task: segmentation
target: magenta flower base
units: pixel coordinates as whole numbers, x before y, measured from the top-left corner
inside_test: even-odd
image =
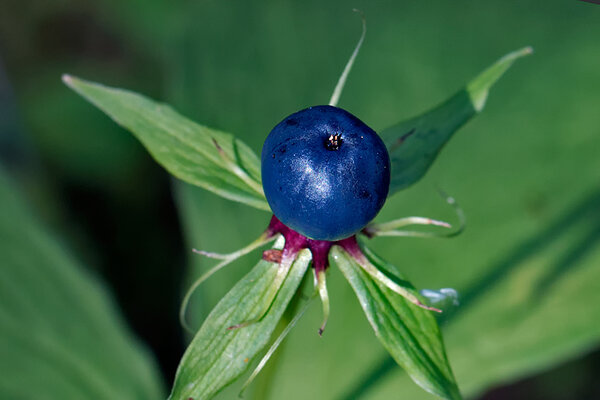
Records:
[[[279,263],[283,260],[293,260],[301,249],[310,249],[312,256],[312,264],[316,274],[327,269],[329,265],[328,256],[332,246],[337,245],[341,247],[349,254],[356,259],[360,261],[364,260],[364,256],[356,240],[356,235],[340,240],[335,241],[317,240],[308,238],[283,224],[274,214],[266,231],[267,237],[270,238],[277,234],[281,234],[285,239],[284,250],[271,249],[263,252],[263,258],[267,261]]]

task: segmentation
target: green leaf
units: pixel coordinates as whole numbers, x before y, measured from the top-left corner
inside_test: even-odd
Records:
[[[179,366],[170,400],[186,400],[190,398],[196,400],[209,399],[247,370],[258,353],[266,346],[282,315],[299,286],[309,265],[311,257],[309,250],[304,250],[299,253],[267,314],[260,321],[238,329],[228,330],[231,326],[260,317],[261,311],[269,305],[278,288],[274,281],[280,265],[264,261],[261,261],[241,280],[229,291],[211,312],[187,349]],[[279,240],[275,247],[280,247],[284,241]]]
[[[116,122],[133,133],[148,150],[158,163],[179,179],[208,190],[228,199],[244,203],[263,210],[270,210],[262,192],[260,180],[260,163],[258,158],[248,146],[231,135],[198,124],[182,116],[167,105],[155,102],[143,96],[129,91],[105,86],[65,75],[62,81],[108,115]]]
[[[598,187],[600,166],[598,124],[598,38],[600,25],[594,23],[593,7],[576,7],[573,2],[548,1],[535,14],[523,12],[523,2],[480,2],[468,12],[454,2],[436,1],[436,13],[431,13],[431,2],[412,2],[411,15],[398,25],[398,16],[407,13],[402,2],[388,3],[384,13],[373,1],[364,10],[367,16],[377,14],[377,30],[385,33],[366,41],[385,50],[358,57],[362,72],[349,77],[354,84],[351,106],[365,115],[380,115],[382,107],[411,107],[397,97],[397,86],[405,88],[403,98],[424,102],[426,98],[444,99],[442,89],[486,56],[494,59],[494,50],[518,43],[526,37],[540,50],[537,56],[512,70],[483,116],[469,126],[444,151],[444,164],[434,165],[424,178],[429,180],[402,193],[402,201],[389,201],[382,213],[383,220],[414,213],[435,217],[449,217],[430,187],[439,181],[460,201],[471,221],[464,234],[451,240],[377,239],[368,243],[400,267],[418,287],[438,288],[450,286],[466,294],[486,276],[496,277],[455,319],[442,324],[447,351],[463,394],[471,398],[500,385],[527,377],[534,382],[536,396],[542,398],[569,397],[567,390],[592,384],[588,360],[577,360],[599,345],[600,332],[599,310],[600,248],[597,244],[578,261],[571,262],[550,293],[532,302],[524,294],[537,277],[589,236],[581,228],[547,234],[546,227],[569,207],[579,205],[578,199]],[[354,39],[345,46],[333,46],[331,41],[312,42],[302,39],[316,30],[330,32],[332,19],[338,20],[335,31],[355,39],[359,32],[354,17],[340,18],[333,7],[328,18],[315,19],[318,3],[300,9],[288,3],[269,3],[264,10],[248,2],[232,13],[227,2],[204,3],[201,14],[194,6],[179,9],[193,35],[175,35],[183,25],[179,18],[161,36],[150,21],[141,37],[154,50],[158,36],[171,38],[161,58],[169,68],[170,89],[189,110],[209,107],[217,118],[259,133],[273,121],[266,109],[284,115],[298,105],[326,101]],[[342,396],[372,372],[383,353],[355,299],[355,294],[334,267],[328,280],[332,304],[331,318],[323,338],[313,333],[321,318],[320,310],[310,310],[299,326],[290,333],[269,399],[435,399],[412,382],[393,360],[390,372],[359,397]],[[263,226],[258,213],[225,215],[225,203],[214,198],[222,213],[211,207],[196,207],[196,213],[182,215],[204,236],[193,236],[193,245],[214,250],[230,251],[235,245],[218,247],[219,237],[229,237],[233,224],[245,228],[245,233],[233,232],[241,246]],[[315,68],[321,73],[306,74],[306,63],[296,63],[288,48],[277,45],[283,41],[292,43],[296,53],[311,53],[314,60],[338,59],[337,65],[319,63]],[[113,2],[115,12],[137,18],[120,20],[126,31],[149,10],[126,2]],[[257,24],[261,26],[259,42],[269,51],[258,52],[239,39]],[[530,257],[499,274],[493,268],[523,252],[530,246]],[[568,361],[574,362],[548,382],[538,375]],[[328,373],[311,376],[310,386],[299,378],[313,365]],[[236,96],[237,108],[232,116],[229,96],[216,96],[214,86]],[[239,67],[240,53],[252,58],[256,66]],[[409,38],[403,51],[396,51],[399,37]],[[156,16],[174,11],[165,3]],[[210,24],[215,15],[228,15],[218,24]],[[425,27],[435,27],[429,34],[413,35]],[[297,20],[312,20],[310,27],[292,23]],[[223,275],[214,278],[222,280],[223,289],[231,286]],[[587,221],[597,225],[599,219],[590,215]],[[500,311],[505,317],[499,322],[495,316]],[[566,16],[579,23],[565,23]],[[514,283],[506,288],[504,277]],[[532,245],[533,239],[548,246]],[[256,102],[256,93],[265,94]],[[487,310],[493,298],[494,308]],[[578,379],[570,378],[576,370]]]
[[[354,290],[365,313],[377,337],[390,354],[418,385],[429,392],[446,399],[462,399],[447,359],[439,327],[432,312],[423,309],[409,302],[399,295],[375,280],[364,271],[352,257],[336,246],[332,251],[333,258]],[[366,248],[363,248],[365,254],[374,265],[389,275],[401,279],[394,267],[376,256]],[[413,293],[418,296],[418,292],[412,288]]]
[[[0,271],[0,365],[0,399],[105,399],[144,400],[165,398],[156,366],[122,321],[105,288],[79,266],[52,237],[42,229],[23,205],[23,201],[10,186],[4,174],[0,170],[0,252],[3,256]]]
[[[421,115],[395,125],[382,131],[381,136],[389,151],[391,162],[391,174],[390,195],[415,183],[423,177],[445,144],[459,128],[463,126],[466,122],[483,109],[490,88],[518,58],[533,53],[530,47],[524,48],[507,54],[470,81],[465,88],[461,90],[445,102],[432,110]]]
[[[488,242],[500,243],[507,235],[505,230],[498,231],[489,227],[476,233],[465,243],[451,244],[456,255],[445,253],[441,246],[438,262],[429,265],[428,275],[441,276],[440,281],[451,282],[451,276],[467,281],[459,289],[461,305],[453,312],[444,315],[444,337],[457,379],[464,393],[475,397],[498,383],[516,380],[593,350],[600,342],[600,321],[593,316],[600,315],[600,302],[598,298],[598,283],[600,279],[600,190],[596,189],[560,212],[554,220],[524,238],[512,239],[510,248],[501,243],[499,251],[490,258]],[[370,379],[356,382],[362,392],[377,392],[374,398],[386,399],[401,390],[411,399],[427,399],[431,398],[410,389],[408,379],[390,367],[390,362],[382,361],[373,370],[365,373]],[[505,217],[513,227],[527,230],[525,221],[519,221],[513,214]],[[473,245],[476,236],[484,236],[479,246]],[[462,263],[466,253],[474,260]],[[549,379],[554,380],[559,374],[553,373]],[[381,383],[376,387],[370,387],[376,381]],[[504,200],[513,194],[508,192]],[[436,268],[435,264],[445,265]]]

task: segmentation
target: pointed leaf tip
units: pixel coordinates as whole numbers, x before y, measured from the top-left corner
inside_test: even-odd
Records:
[[[62,80],[66,85],[71,86],[73,77],[71,75],[67,74],[63,74],[61,77]]]
[[[518,59],[533,53],[533,48],[528,46],[507,54],[501,58],[496,62],[481,73],[468,84],[466,88],[473,104],[474,109],[479,113],[485,105],[490,88],[511,66]]]

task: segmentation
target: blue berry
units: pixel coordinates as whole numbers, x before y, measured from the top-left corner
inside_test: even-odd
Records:
[[[273,128],[263,145],[261,163],[263,188],[268,202],[275,216],[284,224],[311,239],[333,241],[340,240],[352,236],[363,228],[375,217],[382,207],[389,191],[390,175],[390,164],[388,152],[383,142],[373,130],[347,111],[331,106],[315,106],[300,111],[287,117]]]

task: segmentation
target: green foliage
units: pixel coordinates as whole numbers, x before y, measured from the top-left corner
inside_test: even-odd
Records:
[[[149,400],[164,398],[158,373],[152,360],[128,330],[111,301],[105,289],[78,265],[52,237],[39,226],[3,174],[0,170],[0,252],[3,256],[0,271],[0,369],[0,399],[100,399]]]
[[[332,252],[332,256],[346,278],[353,288],[365,313],[379,340],[399,365],[401,365],[411,378],[424,389],[444,399],[462,399],[447,359],[439,327],[432,312],[417,307],[375,280],[360,268],[354,259],[336,247]],[[390,276],[403,280],[394,267],[377,257],[364,246],[363,250],[373,264]],[[411,293],[418,296],[418,292],[412,288]]]
[[[423,182],[391,199],[380,217],[386,218],[415,213],[444,215],[429,187],[439,184],[456,196],[468,213],[469,225],[465,235],[451,241],[381,240],[372,246],[395,263],[421,287],[454,286],[467,298],[457,315],[445,319],[444,330],[450,357],[462,391],[470,396],[496,385],[539,372],[598,346],[598,322],[590,305],[597,304],[597,221],[598,201],[590,187],[598,185],[598,136],[593,128],[598,123],[594,100],[599,92],[595,5],[550,1],[533,16],[528,2],[472,4],[465,0],[454,3],[438,0],[434,2],[361,7],[375,23],[342,103],[366,121],[396,121],[399,114],[411,114],[455,89],[454,84],[468,78],[474,66],[497,55],[498,50],[521,45],[524,38],[536,46],[537,55],[499,87],[485,114],[451,142]],[[348,7],[342,3],[324,9],[319,2],[308,2],[300,8],[284,3],[269,3],[266,9],[255,4],[191,3],[176,8],[154,1],[151,6],[119,1],[111,2],[111,12],[121,16],[121,29],[131,34],[118,37],[131,48],[146,48],[166,66],[165,96],[188,114],[238,133],[256,149],[275,118],[300,107],[324,101],[347,53],[356,30],[354,18],[340,18]],[[316,337],[310,314],[291,336],[273,382],[273,398],[342,398],[353,386],[372,376],[366,399],[427,398],[392,362],[377,363],[379,357],[353,294],[342,279],[330,279],[333,315],[324,338]],[[242,207],[188,187],[181,221],[194,229],[190,245],[214,249],[226,242],[221,237],[234,237],[242,244],[260,229],[257,211],[229,213]],[[229,273],[216,276],[201,294],[204,308],[222,296],[215,287],[229,287],[246,260]],[[544,297],[523,294],[543,276],[554,277]],[[313,377],[310,387],[296,377],[306,373],[307,364],[329,372]],[[32,92],[43,92],[47,87],[37,81]],[[28,82],[35,71],[29,68],[22,73]],[[168,23],[155,24],[155,20],[169,14]],[[386,364],[389,375],[374,371]],[[576,216],[578,208],[586,210],[585,217]],[[239,40],[250,31],[252,39]],[[261,45],[248,46],[250,40]]]
[[[281,286],[275,282],[280,265],[265,261],[261,261],[239,282],[222,299],[212,311],[190,344],[179,366],[173,389],[170,398],[174,400],[192,398],[196,400],[209,399],[247,370],[257,355],[268,342],[282,315],[299,286],[307,270],[311,258],[309,250],[303,250],[292,266],[287,277]],[[244,327],[229,330],[233,325],[257,319],[261,320]],[[262,310],[268,307],[268,313],[262,317]]]
[[[395,125],[382,131],[381,135],[387,146],[390,156],[392,168],[392,174],[390,188],[390,194],[406,188],[420,180],[424,175],[438,155],[444,145],[456,131],[477,113],[482,111],[491,87],[517,59],[531,53],[532,49],[528,47],[507,54],[468,83],[466,87],[439,106],[421,115]]]
[[[250,175],[256,183],[260,183],[260,166],[258,158],[247,145],[230,135],[195,123],[178,114],[171,108],[131,92],[84,81],[65,75],[64,82],[106,113],[118,123],[132,132],[146,147],[158,162],[175,176],[189,183],[205,188],[226,198],[248,204],[258,208],[268,210],[264,197],[228,169],[228,159],[234,161],[235,165]],[[446,143],[456,131],[484,107],[490,88],[517,59],[531,53],[531,48],[527,47],[506,55],[469,82],[466,87],[439,106],[428,112],[386,129],[380,133],[389,150],[392,167],[390,194],[406,188],[422,178]],[[213,140],[225,151],[226,157],[220,155]]]
[[[169,171],[185,181],[208,189],[224,197],[261,208],[265,207],[264,196],[251,185],[260,182],[258,160],[247,146],[230,135],[210,130],[185,119],[166,106],[158,104],[139,95],[66,76],[64,82],[136,135],[162,165]],[[239,292],[246,294],[246,287],[259,286],[254,290],[248,289],[255,301],[269,302],[270,294],[280,287],[265,284],[261,287],[255,277],[246,277],[236,285],[209,316],[190,345],[181,363],[172,395],[174,399],[190,397],[210,398],[246,370],[247,364],[243,359],[252,359],[266,344],[289,300],[283,302],[274,312],[274,318],[260,330],[262,325],[242,329],[259,329],[255,335],[236,336],[238,331],[227,333],[234,344],[222,340],[224,329],[241,321],[249,320],[256,304],[247,301],[248,308],[238,306],[234,321],[224,311],[240,303]],[[460,395],[448,364],[435,319],[424,310],[412,310],[399,295],[380,289],[374,282],[355,271],[346,263],[342,268],[347,278],[352,284],[378,337],[397,362],[405,368],[414,381],[428,391],[448,399],[458,399]],[[422,177],[439,152],[442,146],[465,121],[482,108],[489,88],[502,74],[516,58],[531,51],[526,49],[508,55],[473,80],[464,91],[439,108],[391,129],[385,136],[392,160],[392,190],[407,186]],[[229,163],[234,160],[237,168],[252,170],[253,182],[241,179]],[[232,349],[238,351],[242,348],[248,349],[232,368]],[[381,322],[373,315],[390,313],[390,321]],[[405,325],[399,322],[408,315],[413,322]],[[244,158],[238,155],[238,148],[245,149]],[[242,345],[234,341],[236,337],[244,338]],[[234,143],[226,150],[221,143]],[[406,136],[405,129],[410,129],[410,136]]]
[[[389,199],[380,217],[382,221],[410,214],[450,217],[431,186],[440,185],[457,198],[469,217],[466,232],[453,240],[381,239],[369,243],[386,259],[392,261],[419,287],[455,287],[461,295],[460,311],[442,324],[448,354],[462,392],[470,398],[489,388],[531,376],[598,347],[598,318],[592,318],[599,295],[594,293],[598,261],[597,214],[592,212],[599,169],[596,100],[599,87],[596,37],[600,32],[595,20],[595,5],[549,2],[534,15],[526,12],[534,3],[434,2],[363,7],[370,22],[368,36],[340,104],[375,126],[387,127],[402,115],[408,117],[449,94],[502,51],[531,43],[537,54],[511,70],[493,92],[480,119],[475,117],[447,146],[421,182]],[[242,135],[257,148],[277,117],[300,107],[325,101],[358,32],[354,16],[343,19],[344,5],[325,10],[311,2],[301,8],[270,4],[269,12],[250,5],[230,14],[219,4],[194,14],[194,40],[172,63],[187,63],[190,72],[173,78],[189,97],[188,107]],[[307,398],[346,399],[435,398],[423,392],[378,348],[347,284],[333,267],[329,281],[333,313],[324,337],[313,334],[321,319],[316,309],[291,334],[277,367],[270,398],[303,399]],[[218,208],[219,235],[238,235],[238,226],[247,236],[237,239],[240,246],[261,229],[258,213],[226,215],[228,204],[192,188],[182,189],[190,195],[181,218],[188,226],[194,224],[191,245],[220,249],[214,228]],[[239,41],[240,32],[251,32],[260,44],[256,61],[240,70],[235,62],[248,48],[247,41]],[[553,290],[540,298],[523,295],[532,284],[545,275],[555,276]],[[215,276],[211,284],[225,286],[244,266],[245,259],[227,274]],[[316,366],[325,373],[312,376],[310,387],[297,378]],[[213,303],[221,295],[211,287],[203,291],[203,305]],[[224,27],[213,27],[208,20],[215,13],[228,15]],[[356,386],[370,380],[361,396],[350,396]],[[571,223],[565,222],[582,208],[589,211]],[[219,44],[203,39],[221,34]],[[557,379],[554,383],[564,388],[569,382]],[[195,274],[203,261],[194,259]],[[218,64],[206,63],[206,59],[219,59]],[[562,274],[551,273],[562,264]],[[313,21],[308,29],[301,21]],[[264,101],[255,100],[259,90]],[[331,20],[337,25],[332,34]]]
[[[260,209],[269,210],[263,195],[258,192],[245,181],[231,172],[230,164],[246,173],[260,187],[260,162],[250,148],[230,135],[195,123],[178,114],[171,107],[157,103],[142,96],[125,90],[111,88],[88,82],[66,75],[63,80],[70,87],[110,116],[113,120],[133,133],[144,145],[156,160],[172,174],[182,180],[209,190],[226,198],[244,203]]]
[[[495,382],[509,379],[518,374],[527,374],[543,365],[550,365],[574,352],[588,351],[596,345],[600,336],[600,322],[594,316],[600,314],[600,302],[596,301],[600,274],[598,263],[600,255],[600,193],[596,190],[586,194],[580,200],[570,204],[555,218],[512,248],[507,249],[493,262],[480,265],[477,270],[457,271],[460,275],[479,272],[461,292],[461,306],[452,313],[445,316],[444,336],[455,373],[462,389],[468,393],[476,393]],[[396,385],[384,385],[378,394],[384,398],[397,391]],[[409,391],[406,396],[416,399],[427,398],[416,391]],[[397,385],[405,386],[400,374],[391,374],[390,380],[400,379]]]

